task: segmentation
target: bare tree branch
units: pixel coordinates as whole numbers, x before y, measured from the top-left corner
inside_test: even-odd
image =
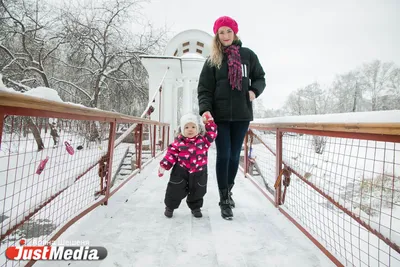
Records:
[[[71,82],[59,79],[52,77],[54,78],[50,78],[55,81],[55,84],[60,83],[64,83],[69,85],[73,87],[79,91],[84,95],[91,101],[94,99],[87,93],[85,89],[83,89]]]
[[[60,47],[60,45],[67,43],[66,41],[62,40],[60,40],[49,52],[44,55],[42,60],[44,61],[54,52]]]
[[[83,66],[77,66],[69,64],[61,59],[57,58],[53,58],[56,60],[60,62],[64,65],[70,68],[76,69],[79,70],[83,70],[88,72],[93,75],[96,74],[94,73],[96,72],[91,69],[87,67]]]
[[[4,78],[6,82],[10,83],[18,87],[22,88],[26,91],[29,91],[31,88],[25,85],[20,82],[18,82],[8,78]]]

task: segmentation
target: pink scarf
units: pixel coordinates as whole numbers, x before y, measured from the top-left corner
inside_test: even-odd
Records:
[[[228,77],[233,91],[236,87],[240,92],[242,89],[242,74],[241,63],[241,59],[239,51],[240,47],[237,45],[231,45],[229,46],[224,48],[224,53],[227,54],[228,59],[227,64],[228,62]]]

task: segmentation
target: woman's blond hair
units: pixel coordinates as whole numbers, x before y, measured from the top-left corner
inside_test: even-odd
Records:
[[[210,55],[208,61],[210,65],[210,66],[214,66],[218,68],[220,68],[222,63],[223,57],[223,47],[219,39],[218,32],[217,32],[214,37],[212,43]],[[239,40],[239,38],[235,33],[234,36],[234,40]]]

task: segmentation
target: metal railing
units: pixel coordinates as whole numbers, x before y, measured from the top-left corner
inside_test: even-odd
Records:
[[[39,244],[44,245],[52,243],[69,227],[86,214],[100,205],[106,205],[111,196],[145,167],[155,157],[162,153],[169,141],[169,128],[168,124],[111,112],[107,112],[75,105],[50,101],[17,93],[0,92],[0,222],[1,229],[0,246],[0,266],[21,266],[27,262],[11,262],[5,258],[6,247],[15,246],[22,238],[27,245]],[[31,261],[25,266],[31,266],[35,261]]]
[[[400,266],[400,122],[384,123],[274,123],[252,123],[246,138],[242,165],[246,175],[274,205],[302,231],[338,266]]]

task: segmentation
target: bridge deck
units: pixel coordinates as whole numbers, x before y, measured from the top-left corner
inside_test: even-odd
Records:
[[[142,173],[135,177],[111,198],[108,206],[101,206],[76,223],[61,236],[60,240],[88,240],[92,246],[104,246],[109,251],[106,260],[95,262],[37,262],[35,266],[99,266],[103,267],[116,266],[158,266],[223,267],[300,266],[335,266],[332,262],[303,234],[285,217],[239,172],[234,190],[234,198],[237,204],[232,222],[221,218],[218,203],[218,193],[215,174],[215,149],[210,149],[208,191],[203,209],[203,218],[198,219],[193,217],[184,200],[170,220],[163,215],[164,207],[163,200],[169,173],[161,179],[157,177],[158,159],[146,166]]]

